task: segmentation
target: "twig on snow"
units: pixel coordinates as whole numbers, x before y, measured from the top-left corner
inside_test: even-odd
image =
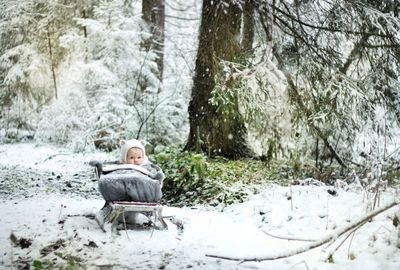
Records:
[[[352,244],[355,233],[355,229],[352,234],[348,248],[347,256],[350,260],[351,258],[350,253],[350,249]],[[362,226],[361,224],[360,227]]]
[[[269,236],[275,238],[284,240],[295,241],[313,242],[317,241],[314,239],[309,239],[295,238],[279,236],[271,234],[270,233],[263,230],[264,233]]]
[[[341,242],[334,248],[329,252],[327,258],[326,257],[325,261],[328,261],[340,247],[344,244],[347,239],[351,236],[352,236],[352,239],[356,231],[364,225],[367,221],[366,219],[366,221],[362,223],[353,229],[349,230],[348,234],[347,234]],[[349,248],[350,250],[350,245]]]
[[[62,155],[72,155],[69,153],[59,153],[51,155],[42,161],[42,163],[46,162],[46,161],[51,159],[57,156]],[[35,165],[39,163],[38,161],[36,164],[35,162]]]

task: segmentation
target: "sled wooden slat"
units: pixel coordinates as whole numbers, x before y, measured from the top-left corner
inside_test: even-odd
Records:
[[[125,205],[140,206],[138,205],[145,206],[153,207],[156,206],[161,206],[160,204],[156,203],[139,202],[129,201],[114,201],[111,203],[121,205]]]
[[[162,216],[162,211],[163,207],[161,204],[153,203],[134,202],[130,201],[115,201],[111,203],[110,204],[113,214],[111,215],[117,217],[111,221],[113,225],[114,225],[117,220],[118,216],[127,212],[152,212],[154,216],[154,222],[159,221],[162,227],[161,229],[168,229],[168,227]]]

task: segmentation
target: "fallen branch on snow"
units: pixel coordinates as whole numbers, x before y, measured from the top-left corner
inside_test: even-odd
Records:
[[[57,156],[64,155],[71,155],[71,153],[59,153],[51,155],[45,159],[40,163],[42,163],[47,162],[45,161],[50,160]],[[36,162],[35,165],[39,164],[39,162]]]
[[[269,233],[270,232],[263,231],[265,234],[271,237],[284,240],[293,241],[299,241],[310,242],[314,242],[317,240],[313,239],[308,239],[298,238],[286,237],[274,235]]]
[[[396,198],[396,200],[369,213],[359,218],[353,222],[345,226],[334,231],[326,236],[311,243],[303,246],[296,249],[275,254],[268,255],[263,257],[233,257],[216,255],[210,254],[206,254],[207,257],[245,262],[252,261],[260,261],[273,260],[290,257],[295,255],[300,254],[321,246],[330,242],[335,241],[341,236],[346,233],[354,229],[358,229],[357,227],[361,226],[367,222],[367,221],[381,213],[386,211],[397,205],[400,205],[400,200]]]

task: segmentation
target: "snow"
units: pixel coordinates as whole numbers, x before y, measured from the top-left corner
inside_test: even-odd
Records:
[[[340,246],[343,237],[333,243],[290,257],[276,260],[240,262],[215,258],[210,256],[223,256],[237,258],[257,258],[289,253],[294,250],[299,250],[310,244],[312,240],[322,239],[366,214],[374,197],[358,187],[335,188],[337,196],[330,195],[327,191],[333,187],[312,184],[287,187],[275,185],[260,187],[260,192],[245,202],[221,208],[202,206],[180,208],[165,206],[163,213],[169,227],[167,231],[148,229],[122,230],[118,233],[102,232],[92,216],[103,206],[103,200],[97,192],[85,196],[72,190],[63,191],[53,184],[50,190],[40,185],[38,189],[28,186],[16,195],[0,193],[0,269],[15,269],[28,262],[31,266],[34,260],[66,265],[68,258],[73,258],[84,269],[181,269],[329,269],[361,269],[365,270],[380,269],[391,270],[400,269],[400,252],[398,235],[392,221],[394,214],[400,212],[399,205],[382,213],[357,230]],[[87,164],[91,159],[112,159],[112,155],[99,152],[79,154],[50,145],[25,144],[0,145],[0,167],[2,171],[14,168],[34,172],[62,174],[61,180],[75,174],[90,173],[91,169]],[[384,205],[399,197],[398,191],[389,189],[381,194],[380,205]],[[32,240],[32,245],[26,248],[15,246],[10,240],[11,232],[19,239],[23,238]],[[4,189],[9,179],[0,174],[0,188]],[[61,239],[62,246],[51,249],[43,249]],[[326,262],[327,258],[336,249],[332,263]],[[295,238],[309,241],[286,240],[281,238]],[[88,179],[79,179],[82,183]]]

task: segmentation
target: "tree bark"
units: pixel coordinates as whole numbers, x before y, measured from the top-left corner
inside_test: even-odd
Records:
[[[164,55],[164,43],[165,35],[164,37],[165,19],[165,0],[142,0],[142,17],[144,21],[148,24],[152,37],[150,40],[144,42],[143,45],[146,50],[154,49],[157,55],[157,59],[156,61],[158,68],[158,77],[160,81],[162,81],[164,64],[163,65]]]
[[[251,54],[253,51],[252,44],[253,46],[254,34],[254,5],[253,0],[246,0],[244,4],[243,11],[243,28],[242,47],[246,54]]]
[[[252,152],[247,145],[246,139],[247,131],[239,111],[238,99],[234,100],[233,110],[228,113],[213,106],[209,101],[212,96],[212,92],[216,84],[215,79],[220,67],[220,59],[224,60],[234,62],[238,59],[243,51],[237,38],[240,34],[241,11],[238,6],[231,4],[227,8],[220,5],[218,1],[206,0],[203,3],[202,18],[200,29],[199,44],[196,62],[194,82],[189,108],[190,131],[186,149],[193,149],[205,151],[211,156],[220,155],[229,158],[235,159],[241,157],[251,156]]]

